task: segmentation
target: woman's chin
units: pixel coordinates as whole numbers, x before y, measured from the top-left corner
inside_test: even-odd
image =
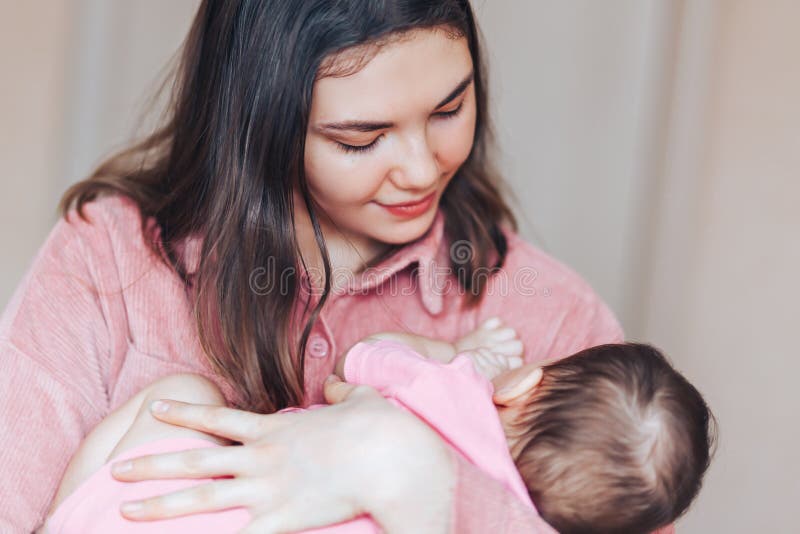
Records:
[[[436,209],[432,208],[427,212],[418,216],[405,219],[393,217],[389,214],[386,223],[379,225],[375,227],[384,229],[380,234],[373,237],[384,243],[395,245],[400,245],[412,242],[423,236],[430,228],[436,215]]]

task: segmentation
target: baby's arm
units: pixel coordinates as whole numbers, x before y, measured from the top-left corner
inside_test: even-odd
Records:
[[[454,344],[448,342],[410,333],[390,332],[383,332],[368,336],[362,341],[371,342],[379,340],[387,340],[399,342],[405,344],[424,357],[444,363],[450,363],[458,352]]]
[[[405,344],[422,356],[444,363],[450,363],[457,354],[464,354],[471,358],[477,370],[489,380],[504,371],[522,364],[522,345],[513,329],[505,326],[499,318],[491,318],[483,323],[476,329],[453,343],[410,333],[390,332],[377,333],[366,337],[360,342],[373,343],[379,340],[389,340]],[[338,359],[334,372],[344,380],[344,365],[348,350]]]
[[[358,342],[372,344],[380,340],[385,340],[398,342],[408,346],[417,353],[424,357],[445,363],[449,363],[456,354],[456,350],[454,346],[447,342],[412,334],[396,332],[384,332],[369,335]],[[344,380],[344,366],[349,349],[339,357],[335,366],[334,373]]]

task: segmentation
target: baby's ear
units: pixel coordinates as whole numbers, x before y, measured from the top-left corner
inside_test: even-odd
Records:
[[[524,401],[527,397],[529,393],[533,391],[540,382],[543,375],[543,370],[539,365],[533,364],[528,364],[497,376],[492,380],[495,390],[493,396],[493,400],[496,405],[509,406]]]

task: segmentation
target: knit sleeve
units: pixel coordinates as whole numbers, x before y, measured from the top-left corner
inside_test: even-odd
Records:
[[[107,412],[107,400],[102,374],[103,363],[109,351],[109,335],[96,283],[95,255],[89,250],[86,241],[96,229],[73,217],[71,222],[62,219],[56,224],[25,275],[0,319],[0,426],[0,470],[4,478],[0,491],[0,532],[30,532],[41,524],[68,461],[84,436]]]

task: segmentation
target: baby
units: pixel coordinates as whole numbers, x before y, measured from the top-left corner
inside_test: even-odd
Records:
[[[392,340],[407,344],[418,353],[443,362],[468,357],[484,380],[491,381],[490,393],[508,443],[508,450],[540,515],[561,533],[648,533],[673,522],[686,511],[698,492],[714,446],[716,427],[714,418],[699,392],[652,346],[634,343],[600,345],[555,361],[522,365],[517,353],[508,350],[510,333],[498,320],[493,318],[453,347],[446,343],[404,334],[379,334],[367,339]],[[345,359],[336,367],[339,375],[348,365]],[[475,381],[472,392],[486,391]],[[463,398],[451,402],[465,405]],[[449,389],[442,391],[442,396],[452,393]],[[478,428],[486,422],[475,421]]]
[[[697,492],[708,464],[713,418],[699,393],[652,346],[633,344],[606,345],[592,348],[552,363],[522,365],[522,345],[513,330],[494,317],[453,344],[410,334],[386,333],[372,335],[355,344],[337,360],[336,373],[348,381],[373,386],[391,401],[423,419],[463,456],[498,480],[525,502],[536,507],[545,520],[563,534],[583,532],[650,532],[673,521],[685,511]],[[89,532],[86,527],[119,529],[125,525],[135,532],[156,531],[170,522],[170,532],[189,532],[193,521],[211,531],[236,531],[248,522],[248,514],[240,509],[149,523],[130,523],[120,519],[116,510],[120,502],[147,496],[131,494],[132,488],[149,486],[150,495],[164,493],[204,481],[155,481],[130,485],[114,481],[108,471],[108,462],[89,467],[84,459],[96,456],[116,459],[168,451],[158,447],[159,440],[179,433],[186,438],[170,451],[225,443],[193,431],[159,423],[145,409],[151,400],[165,398],[219,405],[225,401],[209,382],[192,375],[182,375],[158,381],[107,418],[87,437],[70,465],[53,506],[57,507],[47,527],[59,532]],[[100,451],[114,441],[113,418],[128,410],[139,411],[130,429],[112,451]],[[312,532],[379,532],[370,518],[363,518]]]

